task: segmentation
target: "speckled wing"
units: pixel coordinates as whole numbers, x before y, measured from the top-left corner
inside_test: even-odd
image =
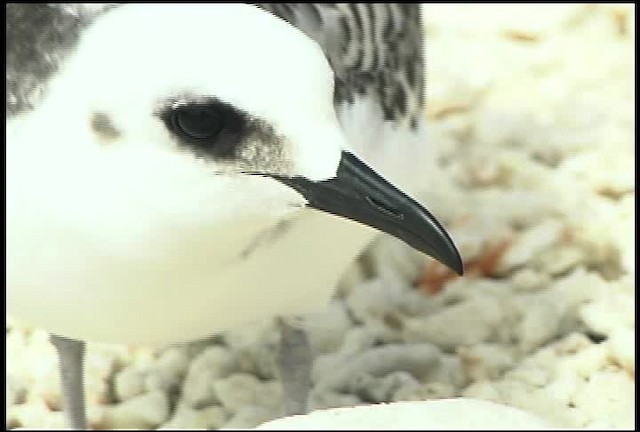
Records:
[[[66,55],[77,43],[82,29],[89,25],[99,14],[109,9],[113,5],[101,4],[47,4],[11,3],[6,5],[6,114],[8,118],[19,112],[32,110],[42,96],[47,80],[57,71]]]
[[[317,42],[323,49],[336,75],[335,103],[339,105],[353,103],[355,97],[365,95],[381,106],[385,120],[414,127],[422,114],[424,91],[423,38],[419,4],[357,3],[324,4],[310,3],[284,4],[264,3],[258,5],[295,26]]]

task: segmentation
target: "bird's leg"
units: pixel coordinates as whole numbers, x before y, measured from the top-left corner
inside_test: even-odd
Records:
[[[58,356],[64,402],[64,407],[72,429],[81,430],[86,430],[87,428],[83,382],[83,367],[85,347],[84,342],[52,334],[50,337],[50,341],[57,350]]]
[[[283,318],[277,319],[281,335],[280,351],[278,361],[284,393],[285,415],[306,414],[308,405],[309,394],[311,389],[311,377],[312,357],[310,345],[306,332],[299,324],[289,322]]]

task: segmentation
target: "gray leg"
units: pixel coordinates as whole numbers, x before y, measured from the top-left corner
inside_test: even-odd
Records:
[[[83,382],[83,366],[85,347],[84,342],[51,334],[50,341],[56,348],[58,355],[59,364],[64,402],[64,408],[67,414],[72,429],[81,430],[87,430],[87,425],[85,411],[85,404]]]
[[[280,374],[284,389],[285,415],[289,415],[306,414],[309,395],[311,387],[311,376],[312,358],[310,345],[306,332],[300,326],[287,322],[284,318],[279,318],[278,322],[281,334],[281,340],[279,362]]]

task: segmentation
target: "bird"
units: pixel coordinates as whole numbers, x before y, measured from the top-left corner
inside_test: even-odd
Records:
[[[426,207],[411,197],[425,186],[420,175],[428,148],[425,137],[423,36],[419,4],[235,4],[7,4],[6,197],[7,313],[23,322],[48,330],[59,359],[65,408],[71,428],[86,429],[82,371],[85,342],[160,345],[190,342],[262,319],[278,319],[282,333],[281,366],[287,414],[305,413],[309,384],[309,341],[293,317],[320,309],[329,301],[343,272],[379,232],[390,234],[462,274],[462,259],[447,231]]]

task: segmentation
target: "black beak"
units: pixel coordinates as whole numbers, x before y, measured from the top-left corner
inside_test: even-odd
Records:
[[[397,237],[416,249],[436,259],[455,271],[459,275],[463,275],[463,266],[461,258],[452,240],[436,218],[418,203],[392,185],[351,153],[343,152],[335,178],[322,181],[312,181],[302,177],[289,177],[274,175],[269,176],[293,188],[306,198],[310,207],[356,221]]]

